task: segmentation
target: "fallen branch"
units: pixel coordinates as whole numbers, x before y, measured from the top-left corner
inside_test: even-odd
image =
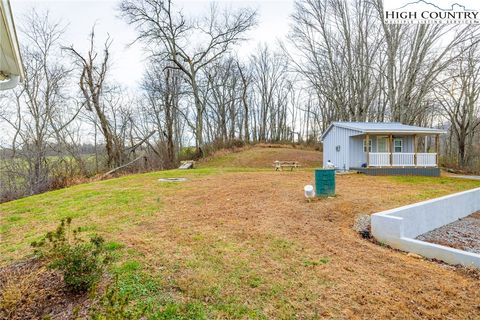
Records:
[[[143,154],[135,159],[125,164],[115,168],[109,171],[103,175],[102,174],[101,179],[103,179],[109,175],[110,175],[115,172],[130,165],[134,163],[142,158],[146,158],[145,157]]]
[[[151,131],[150,133],[139,142],[133,146],[125,150],[126,151],[130,152],[134,152],[139,146],[146,142],[148,143],[148,139],[154,134],[155,134],[155,131]]]

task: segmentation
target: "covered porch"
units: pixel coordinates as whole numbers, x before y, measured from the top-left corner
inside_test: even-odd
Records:
[[[440,152],[440,147],[439,134],[410,134],[406,133],[400,134],[386,133],[376,134],[367,133],[353,138],[351,144],[362,144],[362,161],[361,168],[372,168],[395,167],[401,168],[430,167],[438,167],[439,163],[438,155]]]

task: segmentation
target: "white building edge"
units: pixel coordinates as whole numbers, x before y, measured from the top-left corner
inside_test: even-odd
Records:
[[[24,80],[24,72],[18,41],[11,5],[9,0],[0,0],[0,90],[4,90],[11,89]]]

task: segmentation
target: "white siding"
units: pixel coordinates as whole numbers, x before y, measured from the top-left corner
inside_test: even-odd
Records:
[[[352,167],[361,167],[362,164],[366,163],[366,154],[363,150],[363,141],[366,137],[359,131],[333,126],[324,138],[323,143],[323,161],[324,165],[329,159],[337,168],[349,170]],[[404,136],[394,135],[394,138],[403,138],[403,153],[413,153],[413,135]],[[372,142],[372,152],[377,152],[377,136],[373,135],[369,135]],[[336,146],[340,146],[340,151],[336,150]],[[393,144],[391,149],[393,152]]]
[[[363,141],[365,137],[363,135],[361,136],[354,136],[350,137],[350,156],[349,167],[359,168],[364,163],[366,163],[366,153],[364,153],[363,148]],[[375,150],[376,146],[376,141],[372,141],[372,149]]]
[[[348,170],[350,167],[349,156],[350,152],[349,147],[349,140],[351,136],[357,135],[361,133],[361,132],[354,130],[342,128],[335,126],[333,126],[325,137],[323,143],[323,163],[325,164],[328,160],[332,161],[337,168],[342,169],[344,168]],[[335,148],[340,145],[340,149],[338,152]]]

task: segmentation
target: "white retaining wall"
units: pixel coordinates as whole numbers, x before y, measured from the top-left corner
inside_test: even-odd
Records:
[[[378,213],[372,215],[371,222],[372,234],[379,241],[398,249],[419,254],[426,257],[438,259],[452,264],[473,265],[480,268],[480,255],[463,251],[422,241],[414,240],[417,236],[460,219],[480,210],[480,188],[475,189],[426,201]]]

